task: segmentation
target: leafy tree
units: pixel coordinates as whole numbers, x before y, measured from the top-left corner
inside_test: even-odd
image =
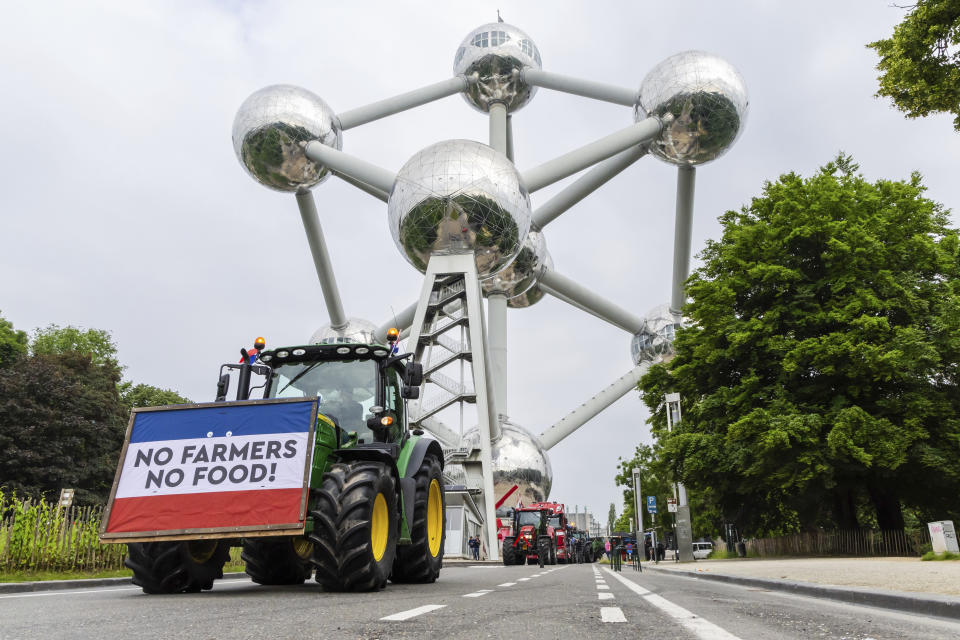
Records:
[[[925,197],[919,174],[906,181],[866,182],[849,156],[841,155],[809,179],[787,173],[740,211],[722,215],[723,238],[709,242],[702,255],[704,263],[688,280],[690,327],[677,332],[676,357],[667,365],[654,365],[640,383],[664,461],[693,493],[712,493],[714,506],[748,535],[780,534],[818,526],[856,527],[858,505],[871,504],[880,528],[903,528],[902,504],[940,518],[958,513],[955,498],[960,492],[960,425],[957,387],[960,356],[960,289],[957,234],[947,226],[947,211]],[[681,392],[684,420],[668,434],[662,400],[669,391]]]
[[[616,508],[614,503],[611,503],[609,507],[607,526],[609,532],[614,531],[617,520]]]
[[[10,322],[0,316],[0,368],[8,366],[18,358],[26,353],[28,344],[27,335],[24,331],[15,330]]]
[[[56,497],[62,487],[76,488],[76,501],[81,504],[101,503],[106,499],[113,480],[126,422],[117,387],[120,377],[119,367],[111,362],[96,364],[89,355],[70,350],[63,354],[39,354],[21,358],[15,366],[0,369],[0,484],[22,495]]]
[[[110,364],[117,367],[117,348],[109,332],[102,330],[94,329],[82,330],[74,326],[60,327],[55,324],[51,324],[47,327],[35,331],[30,347],[32,353],[36,355],[49,355],[76,352],[90,356],[94,364],[101,365]]]
[[[876,68],[882,73],[878,78],[880,85],[877,95],[891,98],[897,108],[913,118],[939,112],[955,114],[954,127],[960,132],[960,17],[960,2],[956,0],[919,0],[908,15],[895,29],[892,37],[871,43],[867,46],[876,50],[881,59]]]
[[[137,384],[127,381],[119,385],[120,400],[128,411],[133,408],[191,403],[191,400],[180,395],[174,391],[160,388],[145,384]]]

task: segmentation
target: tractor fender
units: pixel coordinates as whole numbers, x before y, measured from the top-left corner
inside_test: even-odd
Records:
[[[413,442],[412,449],[408,457],[403,476],[406,478],[412,478],[418,472],[423,461],[428,453],[435,456],[443,469],[444,463],[444,457],[442,448],[438,441],[431,438],[420,437]]]

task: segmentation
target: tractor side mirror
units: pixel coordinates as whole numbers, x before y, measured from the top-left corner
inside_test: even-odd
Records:
[[[423,364],[418,362],[410,362],[406,364],[404,372],[404,381],[406,385],[413,387],[418,387],[422,385],[424,377],[423,368]]]
[[[420,390],[419,386],[410,386],[404,385],[401,390],[401,394],[404,399],[418,399],[420,396]]]
[[[216,401],[219,402],[225,401],[230,385],[230,378],[229,374],[224,374],[220,376],[217,385],[217,390]]]

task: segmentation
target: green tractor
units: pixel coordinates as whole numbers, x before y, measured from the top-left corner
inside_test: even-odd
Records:
[[[444,455],[438,442],[417,429],[407,430],[406,400],[418,397],[423,378],[422,364],[407,361],[411,354],[394,355],[397,332],[391,329],[389,345],[346,343],[304,345],[249,353],[244,350],[242,364],[223,366],[239,370],[237,401],[225,401],[230,379],[221,369],[217,403],[187,407],[219,408],[221,414],[245,406],[315,399],[316,418],[312,448],[306,455],[309,492],[304,487],[304,510],[300,529],[293,535],[275,535],[283,532],[235,526],[233,532],[197,535],[197,529],[184,529],[179,535],[146,539],[143,532],[130,543],[126,564],[134,573],[133,582],[149,593],[194,592],[211,588],[215,579],[220,578],[231,546],[242,546],[242,557],[252,581],[265,585],[301,584],[315,574],[316,581],[327,591],[366,591],[382,589],[388,581],[434,583],[443,564],[445,497],[442,475]],[[263,375],[263,400],[249,400],[251,373]]]

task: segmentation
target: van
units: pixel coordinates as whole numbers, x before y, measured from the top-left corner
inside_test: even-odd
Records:
[[[706,559],[713,550],[713,546],[711,542],[692,542],[693,550],[693,555],[695,559]]]

